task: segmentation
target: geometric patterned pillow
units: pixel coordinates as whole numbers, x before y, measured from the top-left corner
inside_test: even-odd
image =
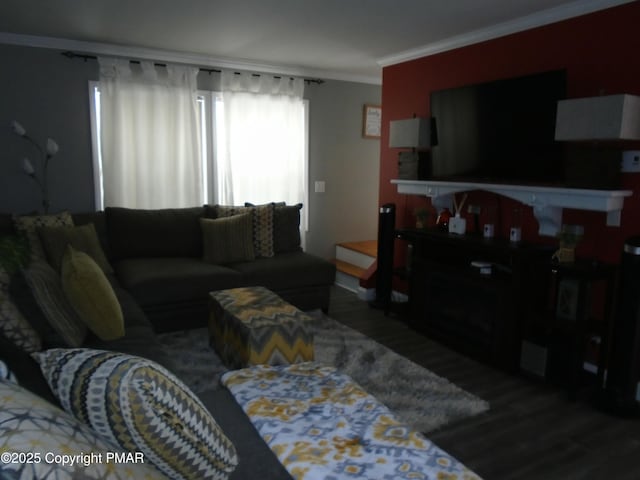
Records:
[[[39,362],[52,391],[65,410],[108,440],[126,450],[143,452],[146,459],[168,476],[175,479],[226,479],[238,463],[235,448],[199,399],[175,376],[153,361],[116,352],[87,349],[52,349],[31,355]]]
[[[26,319],[11,299],[9,293],[12,276],[28,263],[30,254],[26,238],[14,235],[0,236],[0,330],[7,339],[27,353],[41,350],[42,342],[38,333]]]
[[[245,202],[245,206],[251,208],[253,215],[254,243],[254,248],[256,248],[256,256],[263,257],[274,257],[274,252],[273,234],[274,228],[274,219],[275,203],[270,203],[262,205],[253,205]]]
[[[0,411],[0,451],[3,455],[0,465],[0,479],[59,479],[66,478],[130,480],[145,479],[167,479],[140,454],[136,463],[134,458],[124,463],[117,463],[112,456],[110,460],[107,455],[117,452],[123,455],[124,451],[98,436],[88,427],[57,407],[15,384],[0,380],[0,397],[3,401]]]
[[[50,215],[22,216],[13,215],[14,228],[17,232],[26,236],[31,250],[31,260],[46,260],[46,255],[38,234],[38,229],[42,227],[73,227],[74,225],[71,215],[67,210],[58,214]]]
[[[241,206],[215,205],[216,218],[225,217],[246,213],[248,212],[247,207]]]
[[[245,206],[232,206],[216,205],[217,218],[236,215],[251,212],[253,216],[253,231],[254,253],[256,257],[274,257],[273,232],[273,224],[275,203],[272,203],[255,206],[249,203],[245,203]]]
[[[26,352],[29,353],[41,350],[42,346],[42,342],[40,336],[30,323],[25,318],[10,298],[9,293],[9,284],[10,280],[8,275],[0,266],[0,330],[8,340],[12,341],[12,343]]]

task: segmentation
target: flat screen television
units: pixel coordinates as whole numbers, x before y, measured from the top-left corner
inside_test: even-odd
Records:
[[[564,144],[554,141],[557,101],[566,98],[566,74],[564,69],[542,73],[443,90],[433,91],[430,100],[432,121],[435,125],[437,144],[431,148],[431,180],[438,180],[559,186],[564,184]]]

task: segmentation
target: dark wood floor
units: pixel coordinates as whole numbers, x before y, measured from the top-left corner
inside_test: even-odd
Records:
[[[562,479],[640,479],[640,420],[619,418],[597,410],[587,398],[570,401],[565,391],[558,387],[518,375],[505,373],[461,355],[431,340],[408,327],[399,317],[371,308],[352,293],[334,286],[329,316],[352,327],[474,394],[490,402],[491,408],[489,412],[450,425],[428,435],[431,440],[458,459],[486,480],[515,479],[549,480]]]

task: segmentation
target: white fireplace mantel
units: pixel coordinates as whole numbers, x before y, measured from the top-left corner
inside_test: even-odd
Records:
[[[607,226],[619,226],[625,197],[630,196],[634,193],[630,190],[598,190],[567,188],[462,182],[407,180],[394,179],[390,182],[397,185],[398,193],[405,194],[424,195],[432,199],[434,206],[451,208],[454,194],[474,190],[483,190],[499,194],[510,198],[532,207],[534,215],[539,224],[539,234],[553,236],[557,234],[561,226],[563,208],[606,212],[607,216],[606,222]]]

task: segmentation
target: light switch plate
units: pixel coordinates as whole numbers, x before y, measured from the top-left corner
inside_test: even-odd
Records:
[[[315,181],[315,193],[324,193],[325,191],[325,181]]]
[[[635,173],[640,172],[640,151],[623,151],[623,157],[622,162],[621,171],[625,173]]]

